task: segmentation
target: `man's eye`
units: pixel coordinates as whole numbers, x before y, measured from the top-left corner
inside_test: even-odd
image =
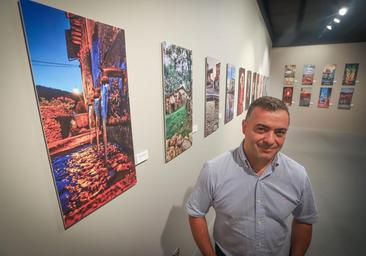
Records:
[[[286,131],[284,130],[278,130],[280,131],[276,131],[276,135],[279,137],[283,137],[286,133]]]
[[[256,131],[261,133],[265,132],[265,128],[263,127],[258,127],[257,126]]]

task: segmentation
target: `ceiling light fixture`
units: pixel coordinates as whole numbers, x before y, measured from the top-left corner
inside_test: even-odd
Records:
[[[331,25],[327,25],[326,27],[328,30],[332,30],[332,26]]]
[[[344,7],[340,9],[339,8],[338,14],[339,12],[339,15],[343,16],[347,13],[348,9]]]
[[[332,20],[336,23],[340,23],[341,20],[339,18],[335,18]]]

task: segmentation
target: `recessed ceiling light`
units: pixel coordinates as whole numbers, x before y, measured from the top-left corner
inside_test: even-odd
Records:
[[[326,27],[328,30],[332,30],[332,26],[331,25],[327,25]]]
[[[339,18],[335,18],[332,20],[336,23],[340,23],[341,20]]]
[[[340,11],[338,12],[340,16],[341,15],[342,16],[346,14],[348,10],[348,9],[344,7],[338,10]]]

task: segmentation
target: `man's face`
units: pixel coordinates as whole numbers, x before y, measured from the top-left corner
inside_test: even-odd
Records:
[[[289,124],[289,117],[287,112],[283,110],[273,111],[268,111],[259,107],[255,107],[249,119],[243,121],[242,126],[242,131],[245,136],[244,147],[245,152],[250,161],[270,162],[275,155],[281,148],[284,143]]]

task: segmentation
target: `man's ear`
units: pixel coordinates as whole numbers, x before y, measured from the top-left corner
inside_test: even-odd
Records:
[[[242,121],[242,133],[245,135],[247,127],[247,122],[244,118]]]

